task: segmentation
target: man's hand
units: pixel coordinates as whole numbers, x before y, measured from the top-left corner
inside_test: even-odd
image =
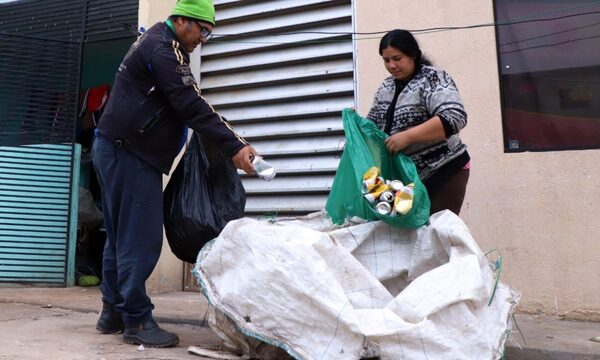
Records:
[[[258,154],[252,146],[248,145],[241,149],[234,155],[232,159],[235,167],[244,171],[248,174],[254,174],[254,168],[252,164],[251,159],[253,156],[257,156]]]

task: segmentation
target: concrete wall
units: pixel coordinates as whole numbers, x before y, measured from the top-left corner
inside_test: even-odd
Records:
[[[161,256],[157,265],[151,276],[147,282],[147,288],[150,293],[156,293],[172,291],[181,291],[183,288],[183,276],[184,264],[172,254],[166,238],[164,238]],[[176,1],[174,0],[141,0],[139,4],[139,25],[148,28],[157,22],[165,20],[169,15]],[[163,176],[165,187],[169,177]]]
[[[469,124],[462,134],[472,156],[472,171],[466,200],[461,216],[467,223],[475,239],[483,250],[500,249],[503,258],[502,281],[519,290],[522,295],[519,310],[525,312],[541,312],[575,318],[600,319],[600,282],[597,277],[600,272],[599,240],[600,228],[600,150],[506,154],[503,150],[502,127],[494,27],[424,34],[416,36],[424,52],[438,66],[448,71],[455,79],[469,115]],[[473,0],[438,0],[416,1],[382,0],[354,0],[356,32],[382,31],[397,28],[412,29],[490,23],[494,21],[492,3]],[[364,116],[368,111],[373,95],[381,80],[387,75],[378,52],[379,34],[357,42],[358,112]]]

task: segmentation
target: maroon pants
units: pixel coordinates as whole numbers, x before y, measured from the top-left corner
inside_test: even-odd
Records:
[[[431,205],[430,215],[445,209],[449,209],[457,215],[459,215],[462,206],[466,191],[466,187],[468,182],[470,170],[468,169],[461,169],[451,177],[441,186],[434,192],[429,194]]]

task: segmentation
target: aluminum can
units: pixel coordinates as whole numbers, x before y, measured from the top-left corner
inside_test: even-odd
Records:
[[[365,194],[364,196],[367,201],[372,204],[376,202],[380,197],[382,193],[389,190],[389,186],[385,184],[381,183],[376,185],[373,189],[371,189],[369,193]]]
[[[391,187],[393,191],[400,191],[404,186],[404,184],[399,180],[392,180],[390,183],[390,187]]]
[[[264,180],[269,181],[273,180],[276,174],[275,168],[267,162],[260,156],[255,156],[253,160],[252,159],[252,164],[256,173],[258,177]]]
[[[380,173],[380,171],[378,167],[371,167],[364,173],[363,178],[363,182],[367,183],[368,184],[375,184]]]
[[[377,185],[378,184],[372,183],[365,181],[362,182],[361,190],[363,194],[366,194],[372,191]]]
[[[411,210],[413,205],[414,189],[414,184],[412,183],[404,187],[403,187],[401,191],[396,192],[394,203],[394,210],[398,213],[405,215]]]
[[[394,198],[394,194],[392,191],[388,190],[382,193],[380,197],[380,201],[388,202],[389,203],[393,202]]]
[[[379,202],[376,206],[376,208],[375,208],[378,213],[382,215],[386,215],[390,214],[391,210],[392,209],[390,204],[387,202]]]
[[[389,185],[382,177],[378,177],[376,178],[375,178],[374,182],[369,180],[363,180],[361,188],[362,193],[365,194],[375,191],[373,190],[383,184],[385,185]]]

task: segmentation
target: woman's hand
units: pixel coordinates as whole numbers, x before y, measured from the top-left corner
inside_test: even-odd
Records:
[[[385,139],[385,144],[386,148],[390,153],[395,154],[404,149],[413,143],[420,142],[440,141],[445,139],[445,131],[439,116],[434,116],[425,122],[419,125],[397,133],[392,135]]]
[[[405,130],[407,131],[402,131],[390,136],[385,139],[385,144],[387,151],[393,154],[396,154],[403,149],[410,145],[412,141],[410,137],[409,130]]]

